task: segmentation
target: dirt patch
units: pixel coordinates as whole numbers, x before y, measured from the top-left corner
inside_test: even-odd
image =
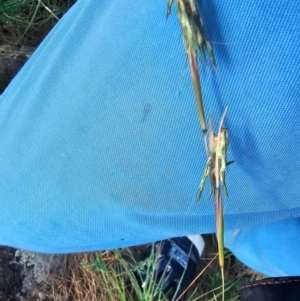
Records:
[[[26,46],[20,46],[2,45],[0,48],[0,95],[4,91],[14,77],[25,63],[33,52],[35,48]]]
[[[61,270],[63,266],[63,260],[65,256],[59,255],[43,254],[18,250],[7,247],[0,247],[0,301],[15,300],[21,301],[34,300],[42,300],[46,298],[47,287],[49,287],[48,280],[59,275],[63,274]]]
[[[15,256],[15,250],[11,248],[5,247],[0,247],[0,301],[13,300],[17,300],[16,297],[21,291],[22,287],[22,271],[20,266],[14,262]]]

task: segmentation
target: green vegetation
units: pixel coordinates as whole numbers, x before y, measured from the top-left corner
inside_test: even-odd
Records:
[[[0,0],[0,45],[7,44],[16,45],[20,44],[22,45],[37,46],[43,38],[67,10],[74,4],[75,0]]]
[[[162,277],[160,281],[156,281],[153,271],[156,263],[156,258],[150,257],[146,264],[142,265],[138,260],[145,247],[145,246],[102,252],[75,254],[66,256],[64,268],[61,272],[61,275],[50,275],[46,285],[52,287],[52,294],[47,294],[47,298],[52,301],[65,300],[71,300],[78,301],[85,300],[94,301],[98,300],[113,301],[176,301],[170,297],[174,294],[164,295],[161,290]],[[208,256],[200,260],[198,275],[195,282],[189,287],[184,295],[186,301],[210,301],[221,300],[222,294],[222,279],[219,269],[216,254],[213,253],[205,255]],[[228,280],[225,284],[225,301],[235,301],[236,290],[249,270],[243,267],[237,275],[231,272],[235,265],[242,266],[227,250],[225,253],[225,276]],[[146,287],[141,288],[140,286],[137,273],[142,271],[149,275]],[[176,300],[183,300],[179,298]]]

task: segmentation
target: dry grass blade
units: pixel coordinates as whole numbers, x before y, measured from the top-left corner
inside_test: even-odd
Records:
[[[217,258],[218,254],[214,256],[210,261],[195,278],[189,285],[182,293],[175,301],[179,301],[183,296],[196,281],[205,271],[216,258]]]
[[[120,300],[117,290],[114,288],[117,282],[114,281],[118,274],[117,264],[117,260],[112,252],[100,252],[95,253],[85,253],[69,255],[65,256],[65,262],[60,275],[56,275],[48,279],[48,284],[51,288],[51,292],[48,292],[47,298],[53,301],[62,301],[72,300],[81,301]],[[95,271],[93,264],[99,256],[104,265],[102,271]],[[113,276],[109,277],[108,278],[108,274]]]
[[[39,0],[38,0],[45,9],[46,9],[58,22],[59,18],[47,5],[45,5],[43,1]]]

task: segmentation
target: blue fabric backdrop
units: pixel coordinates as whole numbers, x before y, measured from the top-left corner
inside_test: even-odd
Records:
[[[0,244],[48,253],[63,253],[114,248],[140,244],[169,237],[215,231],[214,209],[208,183],[199,205],[195,203],[196,193],[206,160],[199,121],[191,83],[189,66],[185,55],[179,23],[174,10],[166,23],[166,0],[147,1],[137,0],[82,0],[77,2],[51,32],[0,97]],[[230,197],[224,200],[225,225],[227,230],[248,227],[300,216],[300,138],[299,112],[300,78],[299,58],[300,46],[299,1],[232,1],[210,0],[199,3],[207,35],[214,49],[218,67],[216,71],[209,63],[200,68],[207,119],[211,113],[217,130],[219,118],[227,105],[229,110],[225,122],[230,134],[229,158],[236,162],[228,168],[227,183]]]

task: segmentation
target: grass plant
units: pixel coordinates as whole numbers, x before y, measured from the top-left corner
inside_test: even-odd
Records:
[[[31,46],[36,46],[40,41],[63,15],[75,2],[77,0],[0,0],[0,45],[7,44],[15,45],[22,44],[33,44]]]
[[[85,300],[92,301],[159,301],[175,301],[179,300],[192,301],[202,300],[203,301],[210,301],[221,300],[222,292],[222,280],[217,261],[217,257],[215,253],[207,253],[200,261],[198,275],[195,281],[187,290],[184,295],[175,300],[168,295],[164,295],[161,291],[161,281],[156,282],[155,273],[152,273],[156,263],[156,258],[150,257],[146,265],[141,266],[139,259],[142,253],[145,249],[145,245],[140,247],[129,248],[118,250],[102,252],[86,253],[69,255],[65,256],[64,264],[60,274],[50,275],[44,290],[47,294],[47,298],[52,301],[81,301]],[[238,285],[241,284],[246,269],[238,275],[230,275],[232,266],[235,259],[227,250],[225,256],[225,276],[228,280],[225,284],[225,301],[231,301],[235,300],[235,291]],[[145,287],[141,288],[137,273],[141,269],[145,269],[150,278]]]

